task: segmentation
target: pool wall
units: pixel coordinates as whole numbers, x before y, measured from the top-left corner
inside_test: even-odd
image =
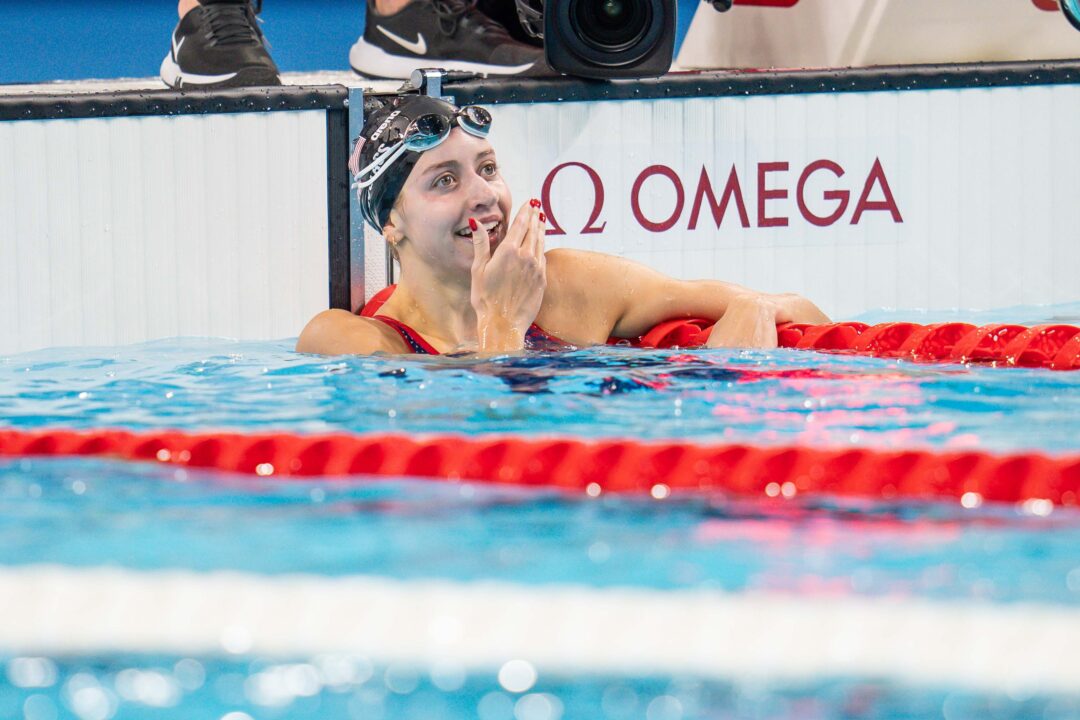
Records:
[[[1080,297],[1080,246],[1075,241],[1080,209],[1069,195],[1080,179],[1080,139],[1070,127],[1080,105],[1075,61],[1064,62],[875,68],[865,70],[762,72],[685,75],[627,86],[477,86],[454,89],[459,102],[498,103],[492,139],[516,196],[540,194],[554,226],[547,238],[549,246],[569,245],[625,255],[677,277],[726,279],[769,291],[796,291],[812,297],[830,314],[841,319],[876,308],[981,309],[1074,302]]]
[[[343,88],[293,88],[268,91],[233,91],[213,95],[164,92],[0,98],[0,320],[0,354],[48,346],[113,345],[162,337],[214,335],[253,339],[293,335],[311,315],[327,305],[332,278],[329,257],[336,236],[344,257],[348,231],[344,166],[336,160],[347,148]]]
[[[458,103],[483,103],[495,108],[492,138],[516,199],[538,194],[554,224],[547,244],[588,248],[629,257],[681,278],[713,277],[772,291],[796,291],[813,298],[831,315],[842,318],[878,309],[973,310],[1073,302],[1080,298],[1080,246],[1075,241],[1080,209],[1068,196],[1080,179],[1080,141],[1068,126],[1080,107],[1077,62],[898,67],[843,70],[703,73],[629,84],[475,83],[453,86]],[[381,264],[368,262],[367,296],[387,283]],[[368,233],[368,256],[381,251],[378,236]]]
[[[496,117],[492,139],[517,202],[540,195],[553,224],[548,246],[579,246],[632,257],[680,278],[715,277],[770,291],[801,292],[838,319],[879,308],[922,308],[930,311],[1067,303],[1080,299],[1080,208],[1070,196],[1080,181],[1080,61],[674,75],[654,81],[470,81],[446,87],[458,102],[491,105]],[[355,307],[386,283],[385,249],[353,219],[350,250],[345,86],[182,93],[0,96],[0,354],[58,345],[110,345],[173,336],[292,337],[320,308]]]
[[[1080,114],[1079,86],[918,91],[608,101],[584,104],[518,103],[499,107],[493,139],[513,186],[539,192],[555,227],[547,239],[551,246],[569,245],[628,256],[674,277],[727,279],[772,292],[795,291],[815,299],[831,315],[843,318],[874,308],[975,309],[1075,301],[1080,295],[1080,245],[1075,241],[1080,212],[1071,191],[1080,179],[1080,143],[1071,126]]]

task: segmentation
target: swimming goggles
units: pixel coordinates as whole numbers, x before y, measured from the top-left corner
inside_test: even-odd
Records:
[[[371,185],[397,160],[408,150],[422,152],[437,146],[447,139],[455,123],[467,133],[480,138],[486,138],[489,132],[492,118],[487,109],[477,106],[466,106],[458,109],[451,115],[433,113],[423,115],[413,120],[406,128],[400,141],[392,145],[385,146],[378,151],[370,164],[360,170],[354,177],[353,186],[359,190]]]

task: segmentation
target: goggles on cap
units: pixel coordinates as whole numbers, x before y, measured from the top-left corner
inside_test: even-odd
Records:
[[[489,132],[492,118],[487,110],[478,106],[466,106],[457,110],[451,115],[433,113],[422,115],[411,122],[406,128],[400,141],[380,149],[370,163],[354,176],[354,187],[361,190],[373,184],[397,160],[408,150],[421,152],[434,148],[446,140],[455,124],[468,133],[479,138],[486,138]]]

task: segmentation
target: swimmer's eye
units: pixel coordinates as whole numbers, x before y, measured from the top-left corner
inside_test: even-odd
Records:
[[[450,172],[437,177],[432,184],[433,188],[443,189],[452,188],[456,181],[456,179]]]
[[[488,162],[481,166],[480,171],[481,175],[485,177],[495,177],[498,173],[498,167],[496,163],[492,161],[493,162]]]

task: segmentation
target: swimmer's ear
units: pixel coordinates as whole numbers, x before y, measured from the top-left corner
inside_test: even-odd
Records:
[[[395,258],[397,258],[400,244],[405,240],[405,235],[399,228],[401,218],[397,214],[396,209],[392,209],[387,222],[383,229],[383,235],[391,250]]]
[[[404,219],[401,214],[401,207],[402,201],[400,195],[391,207],[386,226],[387,227],[391,226],[401,228],[404,224]]]
[[[400,214],[396,205],[390,209],[391,210],[387,221],[383,229],[383,236],[393,245],[398,243],[405,239],[405,234],[402,228],[404,227],[403,219]]]

